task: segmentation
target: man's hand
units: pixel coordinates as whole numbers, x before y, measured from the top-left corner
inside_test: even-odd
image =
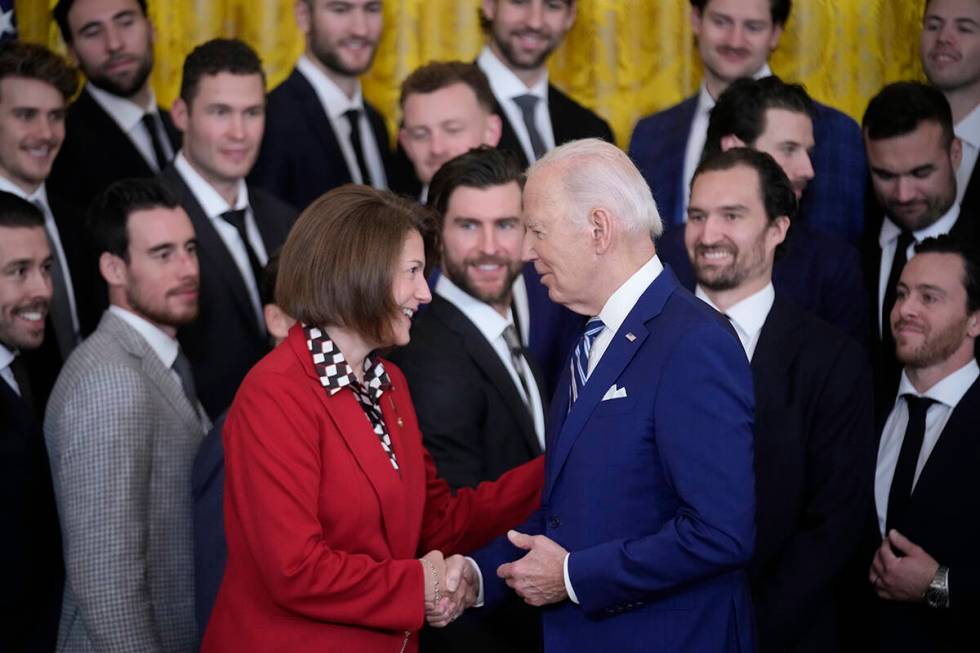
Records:
[[[474,605],[477,599],[479,588],[479,578],[471,563],[459,554],[446,559],[445,588],[437,605],[433,605],[430,610],[427,604],[426,620],[432,627],[444,627],[453,621],[465,610]]]
[[[888,534],[875,554],[869,573],[869,578],[878,596],[884,600],[921,602],[939,566],[938,562],[920,547],[909,540],[893,528]],[[896,556],[892,548],[902,553],[903,557]]]
[[[531,536],[512,530],[507,533],[511,543],[528,552],[524,557],[517,561],[501,565],[497,570],[498,576],[530,605],[540,606],[564,601],[568,597],[564,581],[564,561],[567,551],[552,540],[543,535]]]

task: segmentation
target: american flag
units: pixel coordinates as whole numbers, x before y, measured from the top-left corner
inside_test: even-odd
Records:
[[[15,0],[0,0],[0,41],[5,40],[15,40],[17,36],[14,7]]]

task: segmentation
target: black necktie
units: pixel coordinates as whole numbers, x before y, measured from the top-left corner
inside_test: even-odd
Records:
[[[908,408],[908,421],[888,497],[886,519],[886,532],[900,523],[910,501],[915,473],[924,440],[927,410],[936,401],[927,397],[920,397],[905,393],[904,398]]]
[[[261,276],[263,267],[247,236],[245,221],[246,213],[247,209],[234,209],[221,214],[220,217],[235,228],[244,246],[246,251],[256,287],[261,283]]]
[[[157,121],[152,113],[148,112],[142,116],[141,122],[148,133],[150,138],[158,171],[162,171],[169,162],[169,160],[159,134],[157,127]]]
[[[198,399],[196,393],[196,389],[190,363],[182,351],[178,350],[178,354],[171,367],[176,372],[178,376],[185,395],[197,415]]]
[[[15,382],[17,383],[20,396],[24,403],[32,414],[37,416],[35,409],[34,400],[28,375],[25,362],[22,356],[18,355],[13,360],[9,366],[13,374]]]
[[[360,110],[356,109],[350,109],[344,113],[349,122],[351,130],[350,135],[350,142],[355,154],[357,165],[361,174],[362,183],[366,185],[374,185],[374,181],[367,166],[362,144],[359,126],[360,116]]]
[[[523,119],[526,126],[535,160],[539,159],[544,156],[547,150],[541,135],[536,125],[534,118],[534,111],[539,99],[536,95],[529,94],[513,97],[513,100],[521,110]]]
[[[530,413],[531,405],[529,383],[525,373],[523,347],[516,329],[513,324],[509,324],[504,330],[502,334],[510,353],[512,362],[524,392],[525,402]]]
[[[896,300],[896,288],[902,271],[907,261],[907,249],[916,241],[911,232],[903,230],[898,237],[896,248],[884,293],[881,312],[881,325],[882,341],[886,349],[894,356],[895,342],[891,332],[890,323],[890,315]]]

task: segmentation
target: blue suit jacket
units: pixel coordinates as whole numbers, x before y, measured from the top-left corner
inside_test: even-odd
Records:
[[[724,319],[681,287],[667,267],[643,294],[608,347],[572,409],[568,410],[569,372],[563,372],[549,416],[545,485],[540,509],[522,528],[533,534],[545,534],[570,551],[569,576],[581,605],[566,600],[542,611],[545,651],[754,651],[754,623],[744,570],[754,547],[753,398],[751,371],[741,346]],[[524,554],[502,539],[475,554],[483,574],[486,601],[491,604],[509,590],[495,576],[496,565]],[[601,401],[613,384],[626,389],[627,397]]]
[[[225,470],[223,444],[221,435],[226,416],[224,412],[202,442],[194,461],[191,480],[192,484],[194,535],[195,589],[195,616],[199,632],[203,636],[222,581],[227,559],[227,547],[224,527],[223,506]]]
[[[815,145],[812,159],[815,175],[802,199],[801,214],[806,216],[811,226],[839,234],[856,244],[860,242],[863,231],[868,172],[860,129],[854,120],[833,108],[814,102],[813,124]],[[697,104],[697,94],[663,111],[640,120],[635,127],[628,152],[650,186],[665,224],[680,224],[684,222],[683,207],[683,175],[685,151]]]

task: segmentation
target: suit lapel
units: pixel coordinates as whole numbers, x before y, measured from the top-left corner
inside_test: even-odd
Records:
[[[256,188],[248,187],[249,204],[261,238],[268,254],[271,255],[278,246],[283,243],[288,232],[280,216],[274,214],[276,209],[267,202],[266,196]]]
[[[530,165],[519,139],[515,131],[501,105],[499,99],[495,100],[495,111],[501,120],[502,126],[501,137],[498,146],[500,149],[510,151],[517,156],[522,168],[526,168]]]
[[[336,161],[343,164],[341,168],[345,173],[346,183],[352,182],[352,178],[330,121],[315,91],[306,78],[297,68],[292,73],[286,82],[306,117],[305,124],[309,126],[313,132],[312,136],[318,140],[324,152],[324,156],[327,161]]]
[[[481,372],[486,375],[492,385],[500,394],[520,429],[522,436],[529,448],[535,455],[540,453],[540,448],[528,408],[515,385],[510,374],[492,346],[478,329],[459,309],[437,294],[433,299],[429,309],[436,318],[462,337],[467,352]]]
[[[175,188],[181,196],[181,203],[191,218],[199,245],[198,256],[202,261],[202,270],[206,267],[207,271],[201,274],[213,274],[221,278],[224,286],[229,291],[242,315],[243,323],[249,325],[255,337],[261,340],[264,336],[257,322],[257,317],[238,267],[224,243],[188,186],[172,164],[163,172],[163,178]]]
[[[567,409],[570,371],[563,371],[551,417],[558,419],[557,440],[551,444],[554,452],[548,469],[542,503],[545,503],[575,442],[587,424],[589,418],[605,394],[620,376],[656,326],[655,319],[660,313],[668,298],[678,286],[676,279],[666,266],[660,274],[643,293],[609,344],[574,404],[564,417],[558,410]],[[625,334],[633,334],[631,339]]]
[[[71,110],[77,112],[82,119],[79,123],[84,124],[86,130],[99,135],[100,140],[99,147],[101,152],[111,152],[116,160],[115,164],[118,168],[128,170],[133,177],[150,177],[156,174],[126,134],[121,130],[119,126],[102,108],[94,99],[88,91],[83,89]]]

